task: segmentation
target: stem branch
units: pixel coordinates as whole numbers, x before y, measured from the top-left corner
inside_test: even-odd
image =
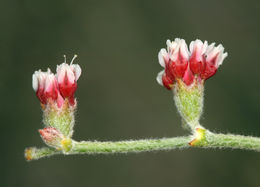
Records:
[[[119,153],[140,152],[148,151],[165,150],[169,150],[179,148],[185,148],[189,147],[188,143],[191,139],[191,136],[187,136],[186,137],[164,138],[160,139],[156,139],[134,140],[127,141],[107,142],[96,142],[88,141],[74,142],[74,145],[71,151],[72,154],[84,153],[85,154],[94,154]]]

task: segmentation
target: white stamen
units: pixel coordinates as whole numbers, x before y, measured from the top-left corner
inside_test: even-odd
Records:
[[[72,65],[74,60],[77,58],[77,55],[75,54],[71,61],[70,65]]]
[[[66,63],[66,55],[63,55],[64,59],[64,63]]]

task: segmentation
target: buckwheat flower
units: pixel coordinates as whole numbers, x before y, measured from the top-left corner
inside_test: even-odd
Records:
[[[173,50],[175,50],[174,53],[170,59],[171,59],[170,72],[177,78],[182,78],[184,75],[188,67],[189,53],[185,40],[181,39],[177,39],[175,40],[177,43],[177,47]]]
[[[35,91],[37,96],[41,103],[46,104],[46,99],[44,95],[45,82],[47,74],[47,72],[41,72],[41,70],[37,71],[35,71],[35,72],[32,76],[32,86],[34,90]]]
[[[221,44],[216,47],[215,48],[215,43],[211,43],[213,44],[209,45],[206,51],[204,56],[205,66],[202,72],[201,73],[201,78],[206,80],[207,79],[213,76],[216,72],[220,65],[222,64],[224,59],[226,58],[228,54],[226,53],[224,53],[224,48]]]
[[[47,72],[43,72],[40,70],[35,72],[32,77],[32,84],[33,88],[36,92],[36,94],[42,104],[47,104],[47,102],[52,101],[57,102],[58,106],[61,106],[63,102],[63,100],[60,95],[58,87],[57,81],[54,74],[48,69]]]
[[[165,49],[161,49],[161,50],[158,55],[160,65],[166,69],[160,72],[159,73],[157,77],[157,81],[162,85],[164,85],[167,89],[171,89],[175,80],[175,76],[172,74],[171,74],[169,66],[170,64],[170,59],[169,55],[166,51]]]
[[[174,94],[174,99],[179,112],[184,120],[184,123],[193,129],[201,128],[197,126],[202,112],[203,101],[204,85],[205,80],[206,80],[215,74],[217,70],[227,56],[227,53],[224,53],[224,48],[221,44],[215,47],[215,43],[208,45],[207,41],[203,42],[197,39],[197,40],[191,42],[188,49],[186,42],[182,39],[177,38],[173,41],[167,40],[166,44],[168,49],[161,49],[158,55],[159,63],[164,69],[157,75],[157,79],[158,83],[170,90],[173,90]]]
[[[189,61],[190,63],[190,67],[191,71],[195,74],[199,74],[200,75],[204,69],[205,65],[205,53],[207,49],[208,45],[208,43],[206,40],[204,43],[200,40],[197,39],[197,40],[191,42],[190,45],[190,57]]]
[[[41,103],[43,114],[43,121],[44,125],[47,129],[39,130],[46,144],[51,144],[52,140],[48,139],[52,137],[56,139],[61,135],[68,139],[72,136],[74,124],[75,124],[74,115],[77,105],[74,95],[77,88],[77,80],[79,79],[81,72],[80,66],[76,64],[72,64],[74,59],[77,57],[76,54],[72,60],[70,65],[66,63],[66,57],[65,62],[57,66],[57,70],[56,75],[52,73],[50,69],[45,72],[40,71],[35,71],[32,77],[32,86],[35,92]],[[69,140],[68,143],[64,143],[64,145],[70,145]],[[65,151],[66,146],[61,148]]]
[[[166,49],[161,49],[161,50],[158,55],[159,61],[159,63],[164,67],[163,74],[162,72],[158,74],[157,79],[158,83],[162,85],[164,85],[167,89],[171,90],[176,79],[183,79],[187,84],[191,84],[193,80],[193,76],[190,72],[189,65],[189,53],[185,40],[177,38],[172,42],[168,39],[166,43],[167,45],[167,52]]]
[[[168,89],[172,89],[174,84],[176,80],[180,80],[184,82],[189,87],[195,80],[201,82],[201,80],[206,80],[215,74],[218,68],[222,63],[225,58],[227,57],[227,53],[224,53],[224,48],[221,44],[216,47],[214,42],[209,46],[207,41],[203,42],[200,40],[196,40],[191,42],[188,50],[186,42],[182,39],[177,38],[173,41],[167,40],[167,49],[161,49],[158,55],[159,62],[164,69],[163,71],[158,74],[157,79],[158,83],[165,86]]]
[[[70,65],[65,62],[60,65],[57,65],[57,69],[56,70],[57,74],[56,75],[59,88],[61,94],[64,98],[68,98],[71,105],[72,103],[72,106],[75,102],[74,98],[74,94],[77,88],[77,81],[79,78],[81,74],[81,70],[80,66],[76,64],[72,64],[74,59],[77,57],[76,54],[72,60]]]

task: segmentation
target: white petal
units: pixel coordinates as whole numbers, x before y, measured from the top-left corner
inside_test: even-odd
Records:
[[[211,61],[212,59],[212,58],[216,57],[217,54],[216,64],[215,65],[217,69],[221,64],[222,64],[224,59],[226,58],[228,54],[226,53],[224,53],[224,47],[220,43],[217,47],[213,46],[216,44],[214,43],[209,46],[208,47],[206,51],[206,61]]]
[[[64,79],[65,75],[65,66],[68,64],[65,63],[61,63],[63,64],[57,65],[56,71],[56,75],[58,83],[62,83]]]
[[[218,66],[222,65],[222,64],[224,60],[228,55],[227,51],[226,53],[220,53],[222,54],[218,57],[217,62]]]
[[[188,60],[189,58],[189,52],[187,46],[187,45],[184,39],[181,39],[179,43],[179,45],[180,49],[179,47],[180,53],[184,59]]]
[[[194,41],[192,41],[189,46],[190,52],[192,55],[194,48]]]
[[[171,45],[172,42],[168,39],[166,42],[167,47],[167,51],[171,50],[169,49]]]
[[[175,38],[174,42],[175,41],[177,43],[179,43],[181,39],[179,38]]]
[[[76,80],[74,72],[71,68],[71,67],[68,66],[65,70],[67,74],[68,80],[70,83],[74,83]]]
[[[180,42],[174,44],[176,45],[173,51],[170,55],[170,59],[173,61],[176,61],[179,55],[180,46]]]
[[[45,80],[48,72],[41,72],[41,70],[37,71],[35,71],[32,77],[32,86],[35,91],[36,91],[40,88],[44,88]]]
[[[47,72],[47,74],[45,82],[45,91],[47,92],[51,92],[53,88],[55,85],[55,83],[56,79],[54,74],[49,72]]]
[[[38,79],[36,73],[38,72],[35,72],[32,76],[32,86],[35,92],[36,91],[38,90]]]
[[[206,41],[204,41],[202,49],[202,54],[205,54],[208,46],[208,42]]]
[[[64,63],[61,63],[63,64],[57,66],[56,72],[57,72],[56,74],[58,82],[59,83],[63,83],[65,76],[67,73],[68,80],[70,83],[74,83],[75,79],[74,73],[70,66],[68,64]]]
[[[213,49],[215,45],[215,43],[210,44],[207,48],[206,53],[210,53]]]
[[[189,54],[198,61],[201,61],[204,53],[205,53],[205,52],[207,48],[207,43],[205,40],[204,44],[201,40],[197,39],[193,42],[191,42],[190,47],[190,53],[192,54]]]
[[[196,40],[191,42],[190,45],[190,52],[193,53],[195,49],[196,49],[200,51],[201,51],[203,44],[201,40],[197,39]]]
[[[165,63],[164,59],[167,58],[168,58],[168,54],[166,50],[166,49],[163,48],[163,50],[162,48],[158,54],[158,56],[159,64],[163,67],[165,67]]]
[[[171,56],[174,52],[176,49],[178,45],[179,41],[179,39],[174,39],[176,40],[171,42],[170,40],[167,40],[166,45],[167,43],[167,50],[169,55]],[[176,42],[177,40],[178,42]]]
[[[207,54],[207,56],[206,60],[209,61],[217,55],[219,55],[217,56],[221,55],[221,52],[222,54],[224,49],[223,46],[221,44],[216,47],[214,47],[210,50],[209,51]],[[218,65],[218,63],[215,64]]]
[[[82,71],[79,65],[77,64],[73,64],[70,66],[72,66],[76,81],[78,80],[80,76]]]
[[[163,86],[162,77],[164,73],[164,70],[160,71],[162,72],[159,72],[156,78],[157,82],[161,85]]]

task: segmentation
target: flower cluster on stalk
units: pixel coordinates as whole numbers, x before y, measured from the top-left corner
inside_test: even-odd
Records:
[[[221,64],[228,54],[224,52],[224,48],[221,44],[217,46],[213,43],[209,45],[207,41],[203,42],[199,40],[192,41],[188,49],[187,45],[184,39],[177,38],[173,41],[167,40],[167,49],[161,49],[158,55],[160,65],[165,69],[159,73],[157,77],[157,82],[170,90],[172,89],[176,80],[181,80],[188,86],[192,85],[195,81],[202,83],[206,80],[214,75]]]
[[[66,57],[65,58],[65,62],[59,65],[57,65],[56,74],[52,73],[49,67],[46,72],[39,71],[35,71],[32,77],[32,86],[37,96],[40,101],[43,111],[43,118],[44,128],[39,130],[40,135],[42,139],[48,146],[53,147],[59,150],[68,151],[71,147],[71,137],[73,132],[74,122],[74,114],[77,104],[76,99],[74,95],[77,88],[77,81],[81,74],[81,67],[77,64],[73,64],[73,60],[78,56],[75,55],[70,64],[66,64]]]

